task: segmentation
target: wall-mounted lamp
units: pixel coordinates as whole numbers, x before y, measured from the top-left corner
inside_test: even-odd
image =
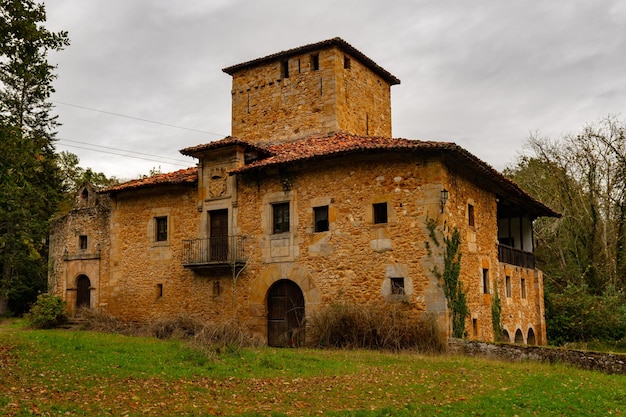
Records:
[[[444,189],[442,189],[441,192],[441,210],[442,214],[444,212],[444,208],[446,204],[449,197],[449,193],[448,190]]]

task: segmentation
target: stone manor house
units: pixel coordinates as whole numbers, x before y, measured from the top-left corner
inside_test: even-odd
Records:
[[[183,149],[181,153],[198,159],[197,167],[135,180],[97,191],[87,183],[77,194],[74,209],[54,221],[51,231],[50,290],[65,299],[71,315],[81,306],[103,311],[123,320],[144,321],[187,314],[212,323],[238,319],[274,347],[299,344],[304,333],[297,331],[307,316],[333,303],[402,303],[415,314],[429,313],[448,334],[451,328],[447,303],[437,271],[443,271],[442,238],[457,229],[461,237],[461,278],[470,313],[466,321],[467,338],[493,341],[492,304],[499,297],[505,336],[513,343],[546,344],[542,273],[534,267],[532,223],[539,216],[559,216],[477,157],[453,143],[391,138],[390,88],[401,81],[342,39],[334,38],[256,59],[223,69],[232,77],[232,135],[220,140]]]

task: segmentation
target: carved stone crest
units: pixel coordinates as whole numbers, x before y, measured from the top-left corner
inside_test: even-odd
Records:
[[[210,173],[208,184],[209,197],[213,198],[225,196],[227,189],[227,181],[226,170],[223,168],[213,168]]]

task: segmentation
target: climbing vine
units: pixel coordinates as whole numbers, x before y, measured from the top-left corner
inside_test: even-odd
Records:
[[[501,299],[500,299],[497,287],[496,287],[492,298],[491,299],[491,314],[494,337],[495,341],[503,341],[503,331],[504,329],[502,325],[502,314]]]
[[[453,336],[457,338],[462,338],[465,333],[465,320],[469,313],[465,293],[460,279],[461,259],[460,245],[461,241],[460,232],[455,227],[450,235],[444,235],[443,240],[443,248],[444,262],[443,271],[440,271],[438,267],[434,266],[432,271],[435,275],[443,284],[443,288],[451,315]],[[436,233],[437,223],[435,219],[427,218],[427,227],[429,231],[429,236],[433,244],[437,247],[441,247],[441,243],[437,237]],[[428,253],[432,255],[430,243],[426,241],[426,248]],[[444,231],[446,227],[444,223]]]

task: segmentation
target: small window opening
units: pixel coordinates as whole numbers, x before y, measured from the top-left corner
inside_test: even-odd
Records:
[[[291,203],[287,202],[282,203],[272,204],[273,216],[273,233],[282,233],[289,232],[290,211],[290,204]]]
[[[474,207],[472,204],[468,204],[468,222],[469,226],[475,226],[475,220]]]
[[[79,238],[79,248],[82,250],[86,250],[88,247],[88,237],[85,235],[80,235]]]
[[[168,228],[167,216],[161,217],[155,217],[155,227],[156,231],[155,236],[155,241],[160,242],[167,241],[168,237]]]
[[[350,69],[351,67],[351,61],[349,57],[345,56],[344,57],[344,69]]]
[[[511,280],[510,276],[506,276],[505,279],[505,289],[506,297],[509,298],[511,297]]]
[[[472,322],[473,336],[477,337],[478,335],[478,321],[475,317],[473,320],[472,318]]]
[[[385,202],[383,203],[377,203],[373,204],[374,223],[377,224],[386,223],[388,222],[387,207],[387,203]]]
[[[281,63],[282,73],[282,78],[289,78],[289,62],[290,61],[286,60]]]
[[[87,200],[89,196],[89,193],[87,189],[85,187],[81,193],[81,197],[83,200]]]
[[[315,54],[310,56],[311,60],[311,66],[313,71],[318,71],[319,69],[319,55],[317,54]]]
[[[301,63],[300,59],[297,60],[298,68],[298,73],[301,73]]]
[[[390,277],[391,285],[391,294],[394,295],[405,295],[405,281],[403,277],[392,277],[391,279]]]
[[[157,298],[162,298],[163,296],[163,284],[159,283],[158,285],[157,283]]]
[[[213,284],[213,296],[218,296],[222,293],[222,289],[220,283],[220,281],[214,281]]]
[[[490,293],[489,288],[489,270],[487,269],[483,269],[482,272],[483,294],[488,294]]]
[[[526,289],[526,284],[525,279],[522,278],[520,283],[521,285],[521,297],[522,299],[526,299],[527,298]]]
[[[315,232],[321,232],[328,231],[329,229],[328,211],[329,207],[327,206],[322,206],[313,208],[314,214],[314,228]]]

